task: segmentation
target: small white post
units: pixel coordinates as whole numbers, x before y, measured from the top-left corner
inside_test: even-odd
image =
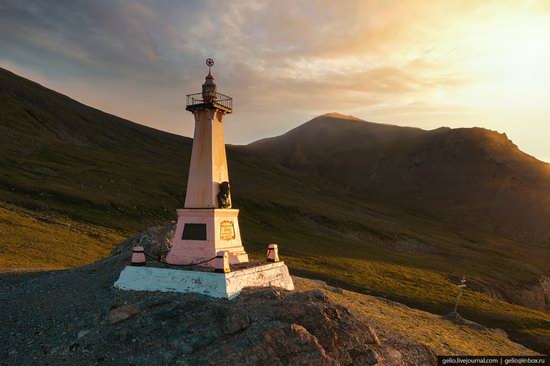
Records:
[[[270,244],[268,245],[267,256],[267,261],[270,262],[279,262],[280,260],[278,254],[278,248],[277,244]]]
[[[219,251],[216,256],[214,260],[214,264],[215,272],[220,273],[227,273],[231,272],[229,263],[228,252],[224,251]]]
[[[131,265],[134,266],[141,266],[145,265],[146,261],[144,253],[144,249],[143,246],[134,246],[132,252]]]

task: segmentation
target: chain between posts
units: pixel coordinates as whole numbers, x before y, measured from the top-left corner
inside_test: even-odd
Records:
[[[194,263],[186,264],[173,264],[157,259],[150,254],[144,251],[144,254],[146,258],[152,261],[170,266],[179,267],[189,267],[198,265],[203,264],[215,259],[216,257],[211,258],[209,259]],[[229,263],[229,266],[234,269],[238,269],[235,264]],[[262,252],[253,252],[251,253],[258,254],[262,254]]]
[[[211,258],[209,259],[194,263],[186,264],[172,264],[155,258],[151,255],[148,253],[144,251],[145,256],[150,260],[153,261],[167,265],[171,266],[180,267],[189,267],[198,265],[203,264],[215,259],[216,257]]]

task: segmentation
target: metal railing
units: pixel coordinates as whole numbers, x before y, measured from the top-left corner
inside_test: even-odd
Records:
[[[232,111],[232,98],[226,95],[220,93],[214,92],[210,92],[208,93],[199,93],[191,94],[187,95],[187,108],[191,107],[198,106],[206,104],[216,104]]]

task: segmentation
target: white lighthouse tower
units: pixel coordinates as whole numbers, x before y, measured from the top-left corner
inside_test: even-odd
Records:
[[[177,209],[178,219],[171,250],[165,260],[171,264],[187,264],[198,263],[214,257],[220,251],[226,251],[231,264],[248,262],[248,257],[242,244],[238,221],[239,210],[232,208],[231,196],[224,139],[224,117],[232,112],[232,98],[217,92],[216,85],[210,69],[214,64],[212,59],[208,59],[209,72],[202,87],[201,93],[187,95],[187,110],[193,113],[195,125],[192,153],[184,209]],[[214,261],[205,263],[212,266]]]
[[[232,202],[224,140],[224,117],[232,112],[232,98],[217,92],[215,83],[210,69],[214,64],[213,60],[207,59],[209,71],[200,93],[187,95],[186,109],[193,113],[195,126],[192,152],[184,208],[177,210],[178,219],[174,236],[171,241],[171,248],[166,258],[145,262],[153,257],[141,244],[134,246],[131,264],[123,269],[113,286],[123,290],[179,292],[184,293],[193,292],[220,298],[234,298],[246,287],[262,287],[271,286],[293,291],[294,286],[287,267],[279,258],[277,244],[268,243],[265,259],[250,261],[242,243],[238,220],[239,210],[232,207]]]

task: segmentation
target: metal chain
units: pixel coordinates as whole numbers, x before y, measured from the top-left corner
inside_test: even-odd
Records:
[[[217,257],[215,257],[199,262],[187,264],[172,264],[155,258],[150,254],[144,251],[144,253],[145,257],[152,261],[156,262],[170,266],[179,267],[189,267],[198,265],[206,263],[216,258]],[[236,265],[229,262],[229,266],[235,269],[237,269]],[[255,254],[262,254],[262,252],[252,252]]]
[[[180,267],[188,267],[203,264],[212,260],[216,258],[217,257],[215,257],[199,262],[187,264],[173,264],[157,259],[156,259],[151,255],[144,251],[144,254],[149,260],[164,264],[166,265]]]

